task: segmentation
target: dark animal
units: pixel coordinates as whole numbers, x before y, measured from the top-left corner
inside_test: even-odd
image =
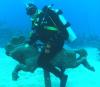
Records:
[[[13,38],[12,39],[9,44],[6,45],[5,50],[6,48],[6,53],[7,55],[12,57],[14,59],[20,63],[15,67],[15,68],[12,74],[12,76],[13,80],[17,80],[18,78],[18,73],[20,70],[34,72],[36,68],[38,68],[37,60],[38,60],[39,53],[38,49],[34,46],[32,46],[26,47],[25,44],[25,38],[22,36]],[[57,55],[51,62],[51,63],[59,68],[64,72],[65,69],[70,68],[74,68],[81,64],[82,64],[87,68],[92,71],[95,71],[93,67],[89,65],[89,63],[87,61],[87,53],[85,49],[81,49],[73,50],[63,49],[60,53],[59,51],[59,55],[58,53]],[[76,53],[77,54],[79,55],[77,59]]]

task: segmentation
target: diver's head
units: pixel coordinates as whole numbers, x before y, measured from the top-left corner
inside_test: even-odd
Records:
[[[31,16],[35,14],[36,14],[37,10],[37,9],[36,5],[32,4],[33,3],[28,3],[26,7],[26,11],[27,15]]]

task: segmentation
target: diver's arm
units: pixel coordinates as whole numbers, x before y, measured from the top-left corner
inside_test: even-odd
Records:
[[[29,39],[28,44],[31,45],[35,43],[35,42],[38,38],[38,37],[37,33],[32,33]]]
[[[34,31],[30,32],[29,38],[26,42],[25,47],[28,47],[30,45],[31,46],[35,44],[35,43],[39,38],[38,34],[33,32]]]

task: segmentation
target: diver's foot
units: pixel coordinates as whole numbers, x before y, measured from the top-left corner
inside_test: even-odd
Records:
[[[60,86],[61,87],[66,87],[66,83],[67,81],[68,75],[63,75],[61,79]]]

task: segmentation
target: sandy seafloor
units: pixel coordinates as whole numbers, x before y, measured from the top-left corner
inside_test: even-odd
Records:
[[[5,55],[5,51],[4,48],[0,48],[0,87],[45,87],[44,84],[43,72],[42,69],[38,68],[34,73],[26,72],[21,71],[19,74],[20,78],[16,81],[13,81],[12,78],[12,72],[17,63],[17,62],[10,57],[9,57]],[[88,70],[81,65],[79,67],[72,69],[67,69],[65,73],[69,75],[67,85],[66,87],[100,87],[100,61],[98,61],[100,57],[98,54],[100,52],[95,48],[89,48],[91,47],[87,48],[86,49],[88,53],[88,60],[90,64],[94,66],[96,71],[94,72],[92,72]],[[57,78],[52,74],[51,73],[52,87],[59,87],[59,79]]]

